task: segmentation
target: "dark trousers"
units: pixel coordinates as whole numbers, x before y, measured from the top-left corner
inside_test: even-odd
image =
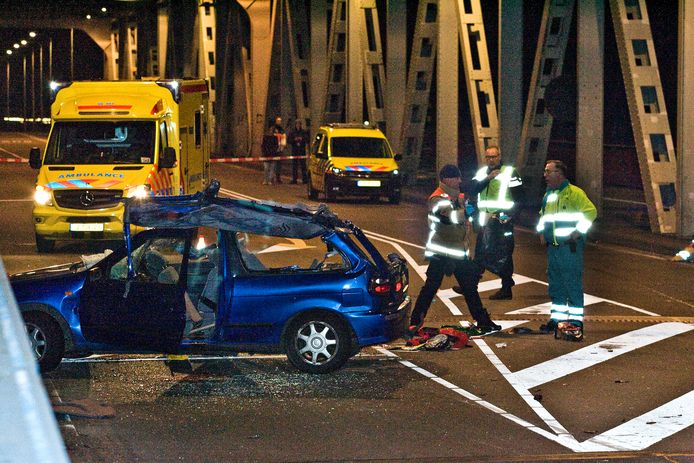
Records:
[[[296,182],[298,178],[298,169],[301,168],[301,177],[303,184],[307,183],[306,163],[306,159],[292,159],[292,182]],[[294,155],[301,155],[304,154],[293,154]]]
[[[509,221],[505,223],[501,223],[497,218],[490,217],[486,225],[479,231],[476,242],[474,260],[482,269],[491,271],[499,276],[502,282],[502,287],[509,288],[514,285],[514,281],[512,277],[514,270],[512,255],[514,250],[515,245],[513,233],[513,222]]]
[[[454,275],[459,285],[462,289],[465,300],[472,318],[481,324],[487,324],[491,321],[487,312],[483,307],[478,291],[478,284],[481,272],[479,267],[472,261],[465,259],[456,259],[435,255],[430,261],[426,274],[426,280],[417,298],[411,317],[410,325],[417,325],[424,320],[433,299],[442,282],[445,275]]]

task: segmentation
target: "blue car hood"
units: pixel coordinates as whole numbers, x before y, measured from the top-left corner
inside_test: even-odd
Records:
[[[75,274],[77,270],[85,268],[80,262],[70,262],[32,270],[30,271],[12,274],[10,278],[11,283],[24,281],[45,280],[61,277],[70,274]]]

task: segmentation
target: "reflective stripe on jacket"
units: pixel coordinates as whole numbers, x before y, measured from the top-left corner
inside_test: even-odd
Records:
[[[428,201],[429,209],[428,217],[429,235],[425,249],[425,256],[436,254],[454,258],[463,259],[469,258],[469,242],[468,233],[469,223],[466,219],[464,205],[459,203],[458,198],[452,198],[439,187],[433,192]]]
[[[568,240],[569,235],[576,230],[585,235],[597,216],[597,209],[582,189],[565,181],[559,189],[552,190],[548,189],[543,199],[540,218],[536,230],[543,233],[547,243],[560,244]]]
[[[479,210],[479,225],[485,226],[488,215],[502,211],[510,214],[515,205],[511,190],[522,185],[522,180],[516,171],[513,166],[501,166],[500,168],[500,173],[494,178],[486,182],[486,178],[492,169],[488,167],[480,168],[473,179],[481,184],[478,190],[477,201],[477,206]]]

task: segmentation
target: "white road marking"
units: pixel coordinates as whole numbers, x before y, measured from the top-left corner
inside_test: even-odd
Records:
[[[694,326],[681,323],[663,323],[621,335],[549,361],[512,373],[498,358],[482,339],[475,340],[476,344],[540,418],[558,434],[553,434],[501,409],[465,390],[406,360],[398,360],[401,364],[489,410],[575,452],[641,450],[694,424],[694,390],[672,401],[591,439],[580,443],[546,410],[527,392],[530,388],[589,367],[630,351],[672,336],[693,330]],[[420,265],[396,242],[422,249],[423,247],[372,232],[368,232],[370,238],[393,245],[406,259],[414,271],[424,280],[427,266]],[[601,302],[607,302],[656,317],[660,315],[639,308],[585,294],[586,305]],[[438,290],[437,295],[453,314],[461,313],[449,299],[459,296],[451,289]],[[508,313],[549,313],[549,303],[543,303]],[[479,290],[483,292],[500,287],[500,279],[481,282]],[[548,283],[514,274],[517,284],[535,282],[545,285]],[[398,355],[378,346],[377,351],[388,357],[401,359]],[[526,321],[502,321],[502,328],[506,329]],[[610,349],[599,347],[609,343]],[[246,199],[254,199],[244,195],[237,195]],[[461,325],[469,324],[461,320]],[[228,194],[235,195],[227,189]]]
[[[47,392],[50,398],[54,399],[59,404],[63,404],[62,398],[60,396],[52,380],[48,379],[45,382]],[[63,414],[64,418],[64,423],[60,422],[60,427],[67,429],[74,433],[75,436],[79,436],[79,434],[76,429],[76,428],[72,422],[70,414]],[[53,402],[53,400],[50,401]]]
[[[558,435],[575,440],[575,439],[534,397],[525,387],[516,380],[512,373],[501,361],[483,339],[474,339],[473,341],[487,357],[490,361],[504,377],[531,409],[548,425],[550,429]]]
[[[522,325],[530,321],[528,320],[492,320],[497,324],[501,326],[501,331],[507,330],[512,328],[516,326]],[[460,325],[464,327],[468,327],[472,325],[469,321],[461,320]]]
[[[0,146],[0,151],[1,151],[10,155],[16,158],[22,158],[21,156],[11,151],[5,149],[1,147]]]
[[[441,385],[484,408],[525,428],[550,440],[566,447],[576,452],[585,451],[583,444],[577,442],[573,436],[564,434],[560,435],[554,434],[508,412],[494,405],[442,378],[422,368],[411,362],[402,359],[396,354],[383,348],[377,348],[381,353],[388,357],[395,358],[403,365]],[[605,450],[606,448],[597,443],[591,444],[591,451]]]
[[[618,356],[674,336],[694,330],[694,325],[677,322],[670,322],[657,324],[623,334],[591,345],[586,347],[513,373],[514,381],[528,389],[535,387],[609,360]]]
[[[595,443],[601,445],[607,445],[617,450],[627,451],[632,450],[637,451],[649,447],[663,439],[694,425],[694,391],[691,391],[661,406],[590,439],[584,443]]]

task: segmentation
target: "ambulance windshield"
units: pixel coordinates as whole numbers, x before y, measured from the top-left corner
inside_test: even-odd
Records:
[[[151,121],[82,121],[64,122],[55,122],[49,141],[44,162],[46,165],[87,164],[151,164],[154,160],[154,155],[156,124]]]

